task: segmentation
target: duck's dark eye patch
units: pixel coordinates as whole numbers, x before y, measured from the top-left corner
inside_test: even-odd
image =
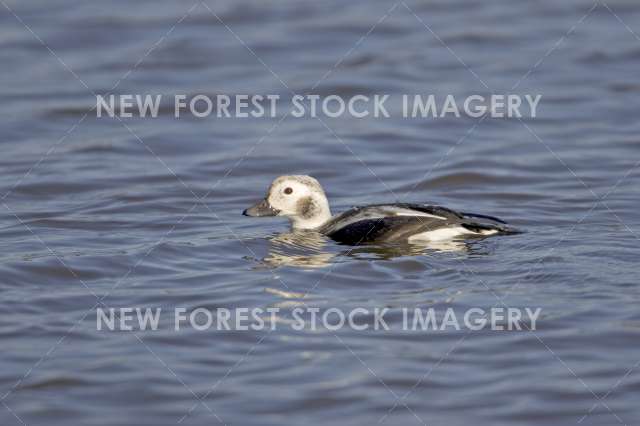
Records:
[[[294,190],[290,187],[288,187],[284,189],[284,193],[288,195],[292,193],[293,191]]]

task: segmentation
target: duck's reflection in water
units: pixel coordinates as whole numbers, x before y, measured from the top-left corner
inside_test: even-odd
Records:
[[[263,261],[266,265],[275,267],[280,266],[294,266],[310,268],[317,268],[329,265],[331,260],[336,254],[328,252],[326,248],[329,242],[328,238],[319,233],[311,231],[297,231],[277,234],[269,238],[270,245],[269,252]]]
[[[460,240],[450,240],[452,241],[440,242],[400,243],[377,245],[365,245],[352,247],[348,250],[341,253],[341,255],[359,258],[371,258],[384,260],[388,260],[405,256],[414,256],[427,255],[440,252],[467,253],[471,253],[471,247],[467,242]]]
[[[469,242],[462,240],[454,240],[434,242],[419,242],[352,246],[338,245],[322,234],[312,231],[292,231],[294,232],[279,233],[269,238],[270,245],[268,254],[262,260],[263,264],[270,267],[287,266],[293,266],[307,268],[321,268],[330,265],[333,259],[338,257],[363,258],[387,260],[404,256],[411,256],[426,255],[439,252],[462,253],[471,253],[475,251]]]

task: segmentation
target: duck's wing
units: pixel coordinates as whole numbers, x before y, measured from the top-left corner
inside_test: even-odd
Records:
[[[321,232],[335,240],[349,244],[358,244],[382,241],[390,242],[407,240],[412,237],[423,236],[428,239],[432,238],[453,237],[464,234],[487,235],[499,233],[514,233],[515,231],[499,219],[489,216],[457,212],[447,208],[433,205],[405,203],[379,204],[353,208],[335,217],[321,229]]]
[[[378,204],[352,208],[335,217],[322,227],[321,232],[335,240],[349,244],[357,244],[373,242],[382,240],[387,241],[397,241],[406,239],[411,235],[423,232],[427,229],[435,229],[448,226],[461,220],[463,216],[452,210],[437,206],[405,203],[395,204]]]

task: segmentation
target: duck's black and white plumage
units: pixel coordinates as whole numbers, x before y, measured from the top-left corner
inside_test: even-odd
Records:
[[[514,233],[514,229],[507,226],[505,222],[495,217],[457,212],[453,210],[438,206],[405,203],[383,204],[355,207],[333,218],[317,230],[337,241],[349,244],[359,244],[383,241],[387,242],[408,241],[442,241],[465,235],[487,236],[501,233],[505,234]]]
[[[500,234],[511,234],[519,232],[498,218],[479,214],[463,213],[439,206],[407,203],[379,204],[355,207],[335,216],[331,215],[327,199],[322,188],[316,179],[308,176],[282,176],[273,181],[265,199],[242,213],[248,216],[287,216],[291,221],[294,229],[312,229],[340,242],[353,245],[386,242],[442,241],[464,236],[484,236]]]

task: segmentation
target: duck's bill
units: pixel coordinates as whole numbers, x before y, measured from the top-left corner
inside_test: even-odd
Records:
[[[258,217],[275,216],[279,214],[279,210],[273,208],[265,198],[263,200],[251,207],[243,211],[243,215],[253,217]]]

